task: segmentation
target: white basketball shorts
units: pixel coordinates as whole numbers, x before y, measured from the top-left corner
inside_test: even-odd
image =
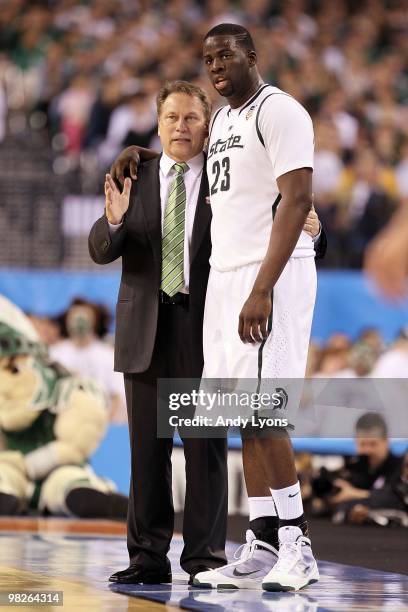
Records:
[[[203,335],[204,365],[203,378],[264,379],[277,379],[304,378],[305,373],[316,292],[317,281],[314,257],[290,258],[273,290],[272,300],[271,329],[267,340],[260,344],[242,343],[238,333],[239,315],[244,304],[251,292],[261,264],[257,263],[237,268],[231,271],[220,272],[212,268],[210,272],[205,307]]]

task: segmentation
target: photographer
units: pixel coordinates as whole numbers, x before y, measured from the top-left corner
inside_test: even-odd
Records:
[[[361,524],[365,522],[374,522],[380,525],[388,525],[391,521],[399,523],[407,527],[408,525],[408,452],[406,452],[403,459],[400,476],[395,480],[378,490],[375,489],[371,491],[369,496],[361,503],[354,504],[349,510],[347,518],[351,522],[357,524]]]
[[[322,469],[319,475],[312,483],[314,496],[312,507],[315,512],[321,514],[327,512],[332,513],[334,522],[342,522],[348,520],[351,509],[363,500],[368,500],[376,492],[393,485],[399,477],[401,470],[401,459],[390,452],[386,422],[378,413],[366,413],[356,422],[356,432],[355,441],[358,455],[345,459],[345,467],[337,472],[332,472]]]

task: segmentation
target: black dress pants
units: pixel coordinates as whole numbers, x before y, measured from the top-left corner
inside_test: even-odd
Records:
[[[131,564],[138,563],[153,569],[164,566],[174,529],[174,511],[172,497],[172,477],[171,456],[173,444],[172,438],[157,438],[157,378],[199,378],[203,372],[194,370],[198,359],[192,359],[192,348],[189,338],[189,306],[168,304],[160,304],[157,334],[151,364],[146,372],[134,374],[124,374],[131,448],[131,475],[127,529],[128,550]],[[226,564],[225,549],[227,514],[227,446],[225,438],[184,438],[183,442],[186,467],[186,490],[183,529],[184,546],[181,558],[181,567],[189,573],[193,567],[201,564],[214,568]]]

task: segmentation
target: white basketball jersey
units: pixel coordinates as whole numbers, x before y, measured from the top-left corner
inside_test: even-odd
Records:
[[[274,214],[281,198],[276,180],[286,172],[305,167],[313,168],[314,139],[312,121],[306,110],[292,97],[275,87],[266,84],[261,86],[257,93],[240,108],[232,109],[227,105],[215,112],[210,131],[207,165],[213,219],[211,228],[212,244],[211,267],[223,271],[264,260],[269,243]],[[303,231],[292,255],[296,257],[314,257],[313,240]]]

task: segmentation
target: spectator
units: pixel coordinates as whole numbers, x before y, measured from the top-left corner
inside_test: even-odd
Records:
[[[141,146],[145,147],[149,147],[151,141],[157,130],[157,120],[154,102],[144,89],[134,83],[135,91],[129,97],[127,102],[121,105],[114,110],[110,117],[106,139],[100,147],[101,158],[106,165],[111,163],[118,153],[123,147],[136,142]]]
[[[57,109],[60,119],[61,129],[66,141],[66,149],[68,153],[75,154],[79,154],[82,146],[82,141],[92,105],[94,96],[94,92],[91,84],[86,76],[82,74],[77,74],[73,78],[69,87],[60,95],[57,105]]]
[[[103,141],[106,136],[112,112],[118,104],[121,98],[121,93],[118,79],[112,78],[107,78],[102,82],[99,94],[92,106],[83,141],[84,148],[95,148]]]
[[[342,197],[345,204],[343,222],[346,226],[349,236],[349,266],[354,267],[361,267],[364,250],[371,239],[391,217],[395,205],[394,198],[397,194],[396,180],[394,172],[382,166],[373,151],[367,148],[359,150],[354,166],[350,169],[344,172],[341,190],[343,193]]]
[[[362,330],[359,335],[357,339],[363,342],[372,348],[376,352],[377,360],[384,348],[384,342],[380,332],[376,328],[372,327],[367,327]]]
[[[378,349],[377,349],[368,343],[362,340],[358,340],[353,345],[349,353],[347,367],[342,370],[337,371],[334,375],[340,378],[352,378],[365,377],[369,376],[372,371],[379,354]]]
[[[394,344],[380,357],[375,366],[371,375],[376,378],[397,378],[408,379],[408,327],[405,327],[399,334]]]
[[[50,347],[54,345],[62,340],[61,335],[61,321],[57,318],[53,318],[44,316],[32,315],[27,315],[42,341],[46,346]]]
[[[341,156],[341,148],[338,133],[334,124],[328,120],[322,120],[317,122],[315,131],[316,137],[315,163],[313,179],[313,185],[314,195],[319,202],[329,200],[333,197],[340,185],[340,180],[344,169],[344,165]]]
[[[73,301],[66,314],[65,321],[68,338],[50,347],[50,355],[55,361],[59,362],[72,372],[98,381],[106,391],[110,401],[110,419],[115,422],[126,422],[125,402],[122,376],[113,370],[113,347],[100,339],[101,335],[107,331],[100,308],[90,302],[78,298]]]
[[[345,334],[333,334],[329,339],[326,346],[321,352],[319,365],[314,375],[315,378],[329,378],[337,375],[337,373],[348,367],[351,343]]]

